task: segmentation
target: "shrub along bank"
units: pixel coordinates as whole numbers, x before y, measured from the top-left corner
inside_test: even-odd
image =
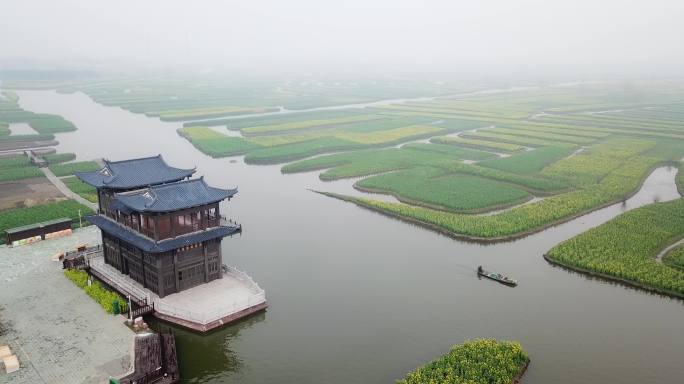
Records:
[[[437,359],[426,364],[407,374],[405,378],[397,381],[397,384],[510,384],[521,378],[529,362],[529,357],[518,342],[506,341],[499,341],[492,339],[476,339],[454,347],[446,354]]]
[[[64,271],[65,276],[70,280],[78,287],[82,289],[94,300],[101,305],[106,312],[112,314],[116,313],[115,307],[118,306],[118,313],[124,313],[128,311],[126,300],[117,293],[106,289],[99,281],[94,281],[88,286],[88,274],[84,271],[68,269]]]

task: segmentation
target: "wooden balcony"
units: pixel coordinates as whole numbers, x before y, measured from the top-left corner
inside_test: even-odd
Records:
[[[160,229],[141,227],[139,223],[125,220],[121,220],[121,217],[114,217],[108,214],[100,214],[122,226],[153,240],[164,240],[204,230],[211,229],[221,226],[224,227],[236,227],[241,228],[240,224],[235,221],[224,216],[218,216],[211,218],[207,218],[204,226],[202,222],[195,222],[188,224],[183,224],[175,223],[172,232],[171,228]]]

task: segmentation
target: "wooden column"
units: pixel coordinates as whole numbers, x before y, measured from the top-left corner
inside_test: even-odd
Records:
[[[107,253],[107,248],[109,248],[105,246],[105,235],[104,231],[100,231],[101,233],[101,240],[103,257],[106,264],[108,264],[107,261],[108,260]]]
[[[157,272],[157,279],[159,279],[159,297],[163,297],[166,296],[166,292],[163,291],[166,289],[166,284],[164,280],[164,272],[161,267],[161,263],[160,259],[157,259],[158,263],[157,264],[157,270],[160,272]]]
[[[206,283],[209,281],[208,258],[208,242],[203,242],[202,245],[203,251],[204,271],[204,283]]]
[[[205,229],[207,229],[207,223],[206,206],[203,206],[200,210],[200,228],[204,230]]]
[[[117,238],[117,246],[119,269],[118,267],[119,271],[123,274],[126,274],[123,269],[124,265],[122,252],[121,249],[121,240]]]
[[[98,201],[98,213],[103,213],[104,211],[102,207],[103,200],[102,197],[101,189],[99,188],[97,189]]]
[[[137,250],[140,252],[141,268],[142,277],[143,283],[143,287],[147,288],[146,280],[145,267],[145,252],[141,250]]]
[[[156,261],[158,284],[158,288],[159,296],[163,298],[165,295],[165,286],[164,271],[162,267],[163,263],[162,260],[169,255],[164,254],[160,254],[156,257]]]
[[[175,230],[176,218],[177,218],[175,213],[171,213],[173,214],[168,214],[170,222],[170,237],[173,238],[176,236],[176,228]]]
[[[156,214],[154,216],[154,229],[153,231],[154,235],[154,239],[156,243],[159,239],[159,234],[158,236],[159,229],[158,231],[159,225],[159,216],[160,215]]]
[[[171,252],[173,252],[173,266],[175,282],[175,292],[180,292],[179,283],[178,273],[177,260],[177,251],[175,250]]]

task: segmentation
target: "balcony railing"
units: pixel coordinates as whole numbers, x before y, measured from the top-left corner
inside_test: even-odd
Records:
[[[170,228],[166,228],[163,232],[156,232],[154,228],[148,228],[140,226],[136,222],[117,220],[117,217],[110,216],[108,212],[103,215],[122,227],[129,228],[138,233],[150,239],[155,239],[155,234],[159,240],[167,239],[203,230],[214,228],[220,226],[241,228],[241,225],[237,222],[222,215],[213,217],[208,217],[206,221],[206,226],[203,226],[201,222],[194,222],[188,225],[187,224],[181,225],[176,223],[175,227],[174,234],[171,233]]]
[[[215,227],[220,225],[220,217],[209,217],[211,218],[207,218],[207,226],[208,228]]]
[[[193,223],[191,224],[186,224],[180,225],[182,224],[177,224],[175,227],[175,234],[177,235],[181,235],[190,233],[198,231],[201,229],[200,223]]]
[[[240,226],[240,224],[235,221],[231,219],[229,219],[224,216],[220,216],[220,225],[225,226]]]
[[[224,216],[219,216],[212,218],[208,218],[207,223],[207,228],[210,228],[220,226],[239,226],[239,223],[231,219],[227,218]]]
[[[153,239],[154,239],[155,235],[155,233],[154,229],[141,227],[140,229],[140,233],[141,233],[147,237]]]

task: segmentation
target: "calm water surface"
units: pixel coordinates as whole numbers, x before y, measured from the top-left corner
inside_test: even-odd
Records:
[[[672,183],[676,169],[660,167],[648,179],[643,189],[625,204],[615,205],[518,241],[488,246],[462,242],[311,192],[307,188],[355,193],[348,182],[322,183],[316,173],[281,175],[278,166],[247,166],[239,159],[210,159],[174,132],[181,124],[168,123],[97,104],[82,94],[64,95],[43,91],[20,92],[22,106],[35,112],[58,113],[78,125],[79,131],[58,135],[60,151],[77,153],[79,159],[106,157],[114,160],[162,153],[171,164],[182,167],[196,166],[209,182],[220,187],[239,186],[239,195],[221,208],[244,225],[244,234],[223,241],[224,260],[247,271],[266,291],[270,306],[267,312],[205,336],[176,329],[184,383],[390,383],[418,365],[443,353],[452,345],[477,336],[519,340],[533,359],[523,382],[531,384],[566,383],[682,383],[684,347],[684,308],[682,302],[594,279],[551,266],[541,256],[555,244],[599,224],[628,209],[658,200],[664,201],[679,197]],[[476,278],[475,267],[480,264],[517,278],[521,284],[514,289]]]

